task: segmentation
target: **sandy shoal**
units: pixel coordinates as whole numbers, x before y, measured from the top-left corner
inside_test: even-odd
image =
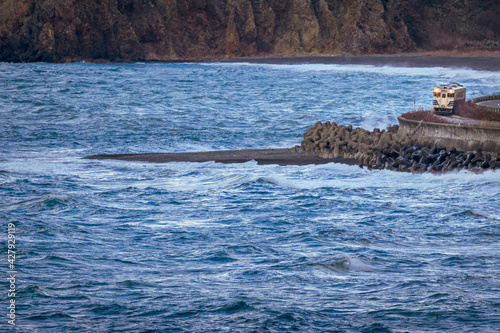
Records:
[[[354,159],[334,158],[331,159],[314,156],[308,156],[299,152],[295,152],[290,149],[248,149],[246,150],[212,151],[202,152],[168,153],[121,154],[96,155],[85,157],[85,159],[104,160],[137,161],[157,163],[180,162],[207,162],[212,161],[218,163],[243,163],[251,161],[255,161],[260,165],[265,165],[274,164],[283,166],[288,165],[305,165],[316,164],[339,163],[351,165],[359,165],[358,161]]]

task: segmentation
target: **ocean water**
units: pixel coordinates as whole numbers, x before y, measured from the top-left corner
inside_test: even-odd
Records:
[[[303,64],[274,65],[237,63],[179,64],[0,64],[0,209],[2,261],[0,331],[26,332],[494,332],[500,330],[500,172],[489,171],[482,174],[462,172],[443,175],[396,173],[336,164],[300,166],[262,166],[255,164],[180,163],[162,164],[81,159],[91,154],[200,151],[257,148],[284,148],[300,144],[303,132],[317,121],[329,121],[371,129],[397,123],[397,115],[415,108],[429,108],[432,102],[431,91],[436,84],[458,81],[468,87],[468,98],[499,92],[500,73],[460,68],[422,68]],[[15,225],[15,261],[8,263],[8,225]],[[15,296],[8,296],[10,272],[15,268]],[[9,324],[10,301],[15,300],[15,327]]]

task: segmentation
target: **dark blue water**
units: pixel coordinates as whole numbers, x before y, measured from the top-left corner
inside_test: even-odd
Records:
[[[85,155],[108,153],[174,152],[254,148],[283,148],[300,144],[303,132],[317,121],[329,120],[371,129],[397,123],[397,116],[412,109],[432,105],[431,91],[435,84],[457,81],[467,86],[469,98],[499,91],[500,73],[460,69],[317,65],[186,64],[0,64],[0,220],[2,227],[2,272],[7,272],[7,238],[9,222],[16,226],[16,332],[406,332],[497,332],[500,326],[500,173],[491,171],[478,175],[466,172],[439,175],[370,171],[357,167],[332,164],[317,166],[262,166],[255,164],[177,163],[167,164],[82,160]],[[0,288],[1,302],[0,330],[13,329],[8,322],[8,273],[2,273]]]

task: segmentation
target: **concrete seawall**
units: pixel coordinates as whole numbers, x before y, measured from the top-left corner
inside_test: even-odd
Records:
[[[431,141],[448,149],[454,148],[464,151],[476,151],[480,149],[486,152],[496,153],[500,152],[500,127],[496,126],[497,123],[487,122],[476,122],[476,124],[453,124],[433,123],[420,121],[410,120],[401,117],[397,117],[400,125],[398,134],[407,135],[419,141]]]

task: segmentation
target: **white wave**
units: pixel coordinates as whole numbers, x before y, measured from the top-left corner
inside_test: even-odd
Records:
[[[327,270],[335,272],[346,272],[350,271],[365,272],[375,272],[376,268],[366,263],[360,259],[355,257],[352,257],[346,254],[344,254],[337,257],[331,259],[331,262],[323,262],[315,263],[314,266],[326,269]]]
[[[157,221],[153,220],[147,221],[145,223],[139,222],[140,225],[147,227],[160,229],[165,228],[171,229],[173,227],[178,227],[182,228],[187,227],[191,228],[192,227],[209,227],[212,225],[213,219],[180,219],[178,220],[161,220]],[[126,224],[132,224],[131,222]]]
[[[294,166],[259,166],[265,174],[259,178],[264,181],[275,185],[279,187],[292,189],[305,190],[310,190],[322,188],[336,188],[344,186],[352,186],[353,179],[366,172],[357,166],[353,166],[335,163],[328,163],[330,164],[318,165]],[[348,178],[344,180],[337,178],[348,176]],[[259,175],[261,170],[255,170]],[[326,178],[324,175],[328,175]]]
[[[352,270],[364,272],[373,272],[377,270],[372,266],[368,264],[357,258],[349,258],[349,269]]]
[[[453,67],[449,68],[443,67],[406,67],[398,65],[386,65],[382,66],[370,65],[356,65],[352,64],[348,65],[340,64],[310,64],[306,63],[300,64],[258,64],[241,62],[243,63],[213,63],[209,65],[224,67],[229,66],[250,66],[276,70],[283,70],[299,72],[346,73],[360,73],[381,74],[391,76],[407,76],[430,77],[436,78],[436,83],[448,83],[452,78],[461,81],[468,79],[475,79],[486,80],[492,84],[496,84],[500,83],[500,76],[498,72],[471,69],[466,67]]]
[[[215,151],[224,149],[225,148],[215,147],[213,146],[208,144],[196,142],[197,143],[193,143],[185,142],[181,144],[174,147],[176,148],[171,152],[198,152]]]
[[[500,186],[500,172],[497,170],[489,170],[482,173],[475,173],[465,170],[457,172],[453,172],[442,174],[437,174],[425,173],[420,175],[423,181],[430,183],[430,184],[438,182],[439,183],[465,184],[478,183],[492,183]]]
[[[374,188],[395,189],[399,188],[412,189],[420,191],[440,191],[445,188],[458,189],[464,185],[487,186],[494,188],[500,186],[500,171],[488,171],[478,174],[467,171],[454,172],[443,174],[433,174],[429,173],[415,174],[385,170],[370,170],[356,166],[332,163],[323,165],[295,166],[280,167],[276,166],[263,166],[253,165],[248,162],[247,167],[252,174],[262,174],[260,178],[267,182],[283,188],[306,190],[311,190],[323,188],[342,189],[357,189]]]
[[[361,127],[372,132],[374,128],[385,129],[390,124],[396,124],[398,123],[397,118],[393,116],[388,114],[382,117],[368,117],[367,113],[362,115],[366,118],[364,118],[361,122],[361,123],[359,127]]]

